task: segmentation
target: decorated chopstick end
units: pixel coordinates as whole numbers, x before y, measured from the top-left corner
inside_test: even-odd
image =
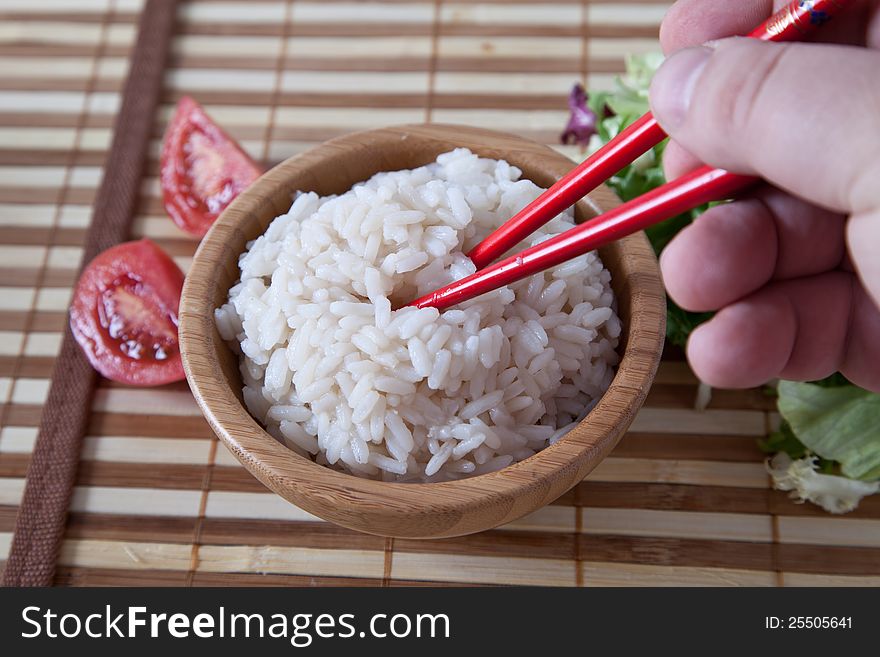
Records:
[[[777,41],[798,40],[826,22],[835,14],[853,2],[853,0],[795,0],[782,8],[751,35],[756,38]]]

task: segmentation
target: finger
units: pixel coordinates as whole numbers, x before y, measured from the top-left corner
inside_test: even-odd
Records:
[[[877,338],[880,334],[880,309],[863,288],[856,286],[853,296],[852,317],[850,324],[847,353],[840,369],[849,380],[860,387],[880,393],[880,342]]]
[[[792,351],[786,364],[779,373],[778,377],[794,380],[817,380],[829,376],[840,368],[845,359],[852,300],[853,276],[842,272],[831,272],[811,277],[774,284],[780,294],[787,295],[797,323],[797,330]]]
[[[662,21],[660,31],[660,40],[664,53],[668,54],[682,48],[701,44],[711,40],[738,34],[746,34],[769,17],[774,10],[785,4],[785,0],[739,0],[733,10],[729,0],[679,0],[669,10]]]
[[[807,276],[839,268],[846,254],[845,233],[846,215],[824,209],[772,187],[764,187],[755,195],[767,210],[777,234],[777,252],[773,278],[779,280]]]
[[[668,54],[685,47],[695,46],[713,40],[729,36],[747,34],[791,0],[738,0],[733,9],[730,0],[679,0],[668,11],[661,24],[660,39],[664,53]],[[849,7],[835,17],[831,22],[815,32],[809,39],[832,43],[845,43],[863,45],[876,48],[880,41],[880,17],[877,12],[878,1],[874,0],[862,0],[858,6]]]
[[[694,311],[716,310],[755,291],[774,279],[787,279],[813,275],[835,269],[840,265],[844,254],[844,217],[809,204],[773,188],[763,188],[753,197],[712,208],[680,232],[663,251],[660,259],[665,284],[672,298],[683,308]]]
[[[880,6],[880,1],[875,0],[868,9],[866,25],[866,45],[870,48],[876,48],[880,47],[880,12],[877,11]]]
[[[766,209],[760,202],[753,199],[715,207],[706,212],[679,233],[662,252],[660,260],[664,283],[671,297],[682,308],[692,311],[716,310],[760,288],[772,278],[777,252],[777,235]]]
[[[826,45],[765,43],[750,39],[731,39],[720,42],[713,48],[688,48],[673,55],[659,68],[651,87],[651,108],[665,130],[685,148],[705,163],[742,173],[758,175],[803,198],[841,212],[861,211],[877,206],[880,195],[876,181],[880,175],[880,136],[872,108],[880,104],[880,53],[858,48]]]
[[[831,272],[812,277],[772,284],[742,300],[724,308],[711,320],[695,329],[688,342],[687,351],[692,368],[703,381],[717,387],[753,387],[778,377],[796,380],[813,380],[823,378],[838,370],[847,358],[847,338],[853,294],[853,276],[842,272]]]
[[[663,152],[663,162],[664,172],[667,180],[673,180],[703,165],[696,157],[675,141],[669,141],[666,146]]]
[[[878,4],[877,0],[859,0],[852,6],[848,7],[837,15],[826,25],[812,34],[808,40],[830,43],[849,44],[876,48],[878,44],[877,36],[878,20],[880,16],[877,12]]]
[[[876,305],[880,306],[880,210],[872,213],[857,214],[851,217],[847,225],[847,242],[851,257],[861,281]]]

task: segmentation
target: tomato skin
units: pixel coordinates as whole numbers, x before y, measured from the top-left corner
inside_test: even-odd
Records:
[[[196,101],[186,96],[181,98],[163,141],[160,176],[164,205],[172,220],[182,229],[199,236],[204,236],[221,212],[240,192],[262,174],[261,168],[210,118]]]
[[[99,254],[84,269],[76,286],[69,314],[72,333],[92,366],[106,378],[122,383],[139,386],[152,386],[183,380],[184,374],[177,339],[177,316],[184,276],[172,259],[150,240],[144,239],[116,245]],[[108,319],[108,313],[132,307],[140,312],[127,315],[123,312]],[[161,346],[142,357],[137,357],[144,345]]]

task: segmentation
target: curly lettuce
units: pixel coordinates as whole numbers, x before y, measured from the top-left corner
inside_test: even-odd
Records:
[[[790,496],[798,502],[809,501],[820,506],[830,513],[839,514],[850,512],[857,507],[862,498],[880,492],[880,482],[870,483],[839,476],[822,473],[817,468],[815,457],[809,456],[794,460],[783,451],[768,461],[767,467],[777,489],[785,491],[791,491]]]

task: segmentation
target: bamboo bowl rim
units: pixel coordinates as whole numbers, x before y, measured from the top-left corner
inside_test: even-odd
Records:
[[[616,444],[646,397],[662,352],[666,306],[655,256],[643,233],[616,242],[627,279],[630,312],[621,337],[621,357],[612,384],[589,415],[563,438],[529,458],[497,471],[450,482],[426,483],[397,483],[361,478],[320,465],[292,451],[268,434],[246,409],[221,364],[218,350],[229,349],[215,329],[213,311],[227,297],[229,276],[235,274],[241,249],[229,247],[256,238],[279,213],[278,191],[314,190],[325,195],[324,183],[311,173],[331,158],[375,158],[374,174],[383,170],[383,149],[429,148],[435,155],[462,145],[485,157],[504,159],[524,170],[523,177],[533,177],[520,160],[538,158],[541,177],[559,178],[573,166],[569,159],[548,147],[504,133],[455,125],[432,124],[399,126],[356,133],[334,139],[279,164],[256,181],[227,207],[198,247],[184,285],[179,314],[180,346],[186,375],[196,401],[216,435],[251,473],[275,492],[310,513],[368,533],[411,537],[450,536],[491,528],[547,504],[581,480]],[[600,188],[576,206],[579,216],[594,216],[599,206],[606,210],[620,202],[607,188]],[[259,217],[260,230],[243,228],[253,216]],[[354,182],[336,185],[334,194],[348,190]],[[507,509],[492,514],[493,505]]]

